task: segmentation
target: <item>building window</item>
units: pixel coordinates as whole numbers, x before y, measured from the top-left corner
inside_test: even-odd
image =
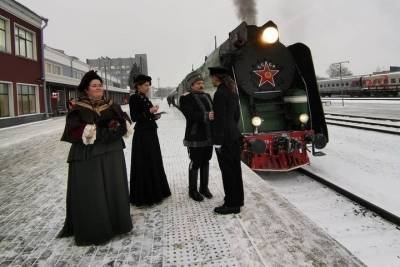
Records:
[[[397,83],[396,82],[396,79],[393,79],[392,77],[391,82],[393,84]]]
[[[46,69],[46,73],[52,73],[52,64],[50,63],[46,63],[45,67]]]
[[[53,65],[53,74],[60,75],[61,75],[61,66],[57,65]]]
[[[31,59],[35,59],[34,52],[34,33],[28,31],[17,26],[15,28],[15,51],[16,55],[24,57]]]
[[[35,86],[25,85],[17,85],[18,103],[19,111],[19,115],[36,113],[36,88]]]
[[[0,16],[0,52],[12,53],[11,49],[10,22],[9,20]]]
[[[6,50],[6,44],[7,46],[6,39],[6,22],[5,20],[0,18],[0,51],[5,52]]]
[[[9,87],[10,85],[6,83],[0,83],[0,117],[9,117],[10,115],[10,108],[9,104],[10,102]]]

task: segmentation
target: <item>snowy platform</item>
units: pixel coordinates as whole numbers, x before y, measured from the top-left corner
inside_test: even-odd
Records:
[[[159,134],[166,172],[173,195],[160,205],[142,209],[130,207],[134,228],[128,235],[120,236],[103,246],[79,247],[74,246],[73,239],[55,239],[56,234],[62,227],[65,214],[65,203],[67,168],[66,160],[69,144],[58,142],[65,122],[61,119],[50,120],[35,124],[0,130],[0,265],[78,266],[268,266],[362,266],[362,263],[276,192],[265,181],[242,164],[245,193],[245,206],[239,215],[220,216],[213,213],[213,208],[221,204],[223,197],[222,183],[216,157],[212,159],[210,169],[210,189],[214,195],[213,199],[199,203],[189,200],[187,193],[187,177],[188,159],[186,150],[182,144],[184,129],[184,118],[175,108],[168,109],[163,102],[163,107],[168,113],[159,122]],[[130,162],[131,143],[129,139],[125,153],[127,162]]]

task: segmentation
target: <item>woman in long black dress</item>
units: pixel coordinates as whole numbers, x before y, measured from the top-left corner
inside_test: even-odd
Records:
[[[156,114],[159,108],[153,105],[146,95],[149,92],[151,84],[151,77],[144,75],[139,75],[134,79],[135,89],[135,93],[130,97],[129,104],[131,117],[134,122],[136,122],[132,145],[131,171],[130,182],[130,200],[133,205],[140,206],[151,205],[160,202],[171,194],[166,176],[164,170],[157,130],[156,120],[161,116]]]
[[[90,71],[83,77],[78,89],[82,95],[68,114],[66,120],[66,126],[61,140],[72,143],[68,158],[69,165],[67,194],[66,217],[64,226],[58,237],[74,236],[77,245],[96,245],[104,243],[116,235],[129,232],[132,228],[130,213],[129,197],[126,167],[123,150],[125,146],[122,137],[128,133],[130,128],[129,117],[122,111],[120,106],[104,98],[103,82],[96,72]]]

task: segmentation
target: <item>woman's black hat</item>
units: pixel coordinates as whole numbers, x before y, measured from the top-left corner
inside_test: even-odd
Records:
[[[136,84],[142,84],[146,82],[149,82],[151,85],[152,78],[149,76],[142,74],[140,74],[136,76],[133,81],[135,85]]]
[[[89,86],[91,81],[94,80],[99,80],[102,84],[103,82],[102,78],[98,75],[96,71],[92,70],[88,71],[90,72],[85,73],[85,74],[82,78],[80,83],[78,86],[78,91],[82,92],[86,90]]]

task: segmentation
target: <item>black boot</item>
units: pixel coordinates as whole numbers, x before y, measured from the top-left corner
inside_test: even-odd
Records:
[[[240,206],[238,207],[230,207],[223,205],[219,207],[216,207],[214,210],[214,212],[222,215],[232,214],[236,214],[240,213]]]
[[[196,201],[203,201],[203,196],[199,193],[197,189],[197,185],[198,169],[195,169],[189,168],[189,197]]]
[[[199,190],[202,195],[209,199],[211,199],[213,196],[209,190],[208,186],[209,180],[209,163],[202,165],[200,169],[200,190]]]

